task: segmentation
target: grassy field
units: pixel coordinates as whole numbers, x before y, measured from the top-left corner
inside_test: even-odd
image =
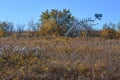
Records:
[[[94,39],[96,38],[92,39],[85,40],[81,38],[67,38],[59,37],[61,38],[51,37],[43,37],[45,38],[40,38],[14,39],[6,38],[0,39],[0,80],[120,80],[120,40],[114,40]]]

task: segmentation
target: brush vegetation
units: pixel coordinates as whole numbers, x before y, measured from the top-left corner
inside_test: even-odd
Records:
[[[107,40],[95,38],[89,38],[87,41],[82,38],[72,38],[56,37],[52,37],[48,36],[48,37],[21,39],[14,39],[8,38],[4,39],[0,39],[0,79],[3,80],[62,80],[60,79],[67,80],[120,80],[120,40]]]

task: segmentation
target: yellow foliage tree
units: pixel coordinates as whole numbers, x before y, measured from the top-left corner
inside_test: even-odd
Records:
[[[61,30],[62,32],[62,28],[58,26],[57,25],[55,20],[51,20],[44,22],[43,26],[40,28],[40,34],[45,36],[46,35],[51,35],[60,36],[62,34]]]
[[[68,30],[68,25],[70,25],[70,19],[73,19],[73,17],[70,12],[70,11],[65,9],[61,10],[57,10],[53,9],[49,12],[47,9],[45,12],[44,11],[40,17],[41,25],[40,30],[40,34],[43,35],[50,35],[59,36],[63,36],[66,32],[67,28]]]

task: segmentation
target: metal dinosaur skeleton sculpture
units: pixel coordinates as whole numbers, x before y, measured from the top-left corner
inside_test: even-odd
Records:
[[[86,34],[87,36],[88,27],[89,27],[99,24],[94,22],[98,19],[99,20],[101,20],[102,16],[102,14],[95,14],[95,19],[87,18],[84,19],[79,21],[79,20],[74,19],[74,21],[71,21],[71,25],[67,25],[70,26],[67,31],[65,35],[66,38],[71,32],[77,32],[77,36],[80,36],[80,34],[83,30]]]
[[[84,31],[86,36],[88,33],[89,27],[99,24],[94,22],[97,20],[101,20],[102,16],[102,14],[95,14],[94,17],[95,15],[95,19],[89,18],[84,18],[83,20],[79,20],[75,18],[68,19],[68,22],[70,23],[66,24],[65,25],[66,26],[64,30],[65,30],[65,33],[63,35],[66,37],[70,35],[71,33],[73,36],[74,32],[76,36],[80,36],[80,34],[83,30]],[[61,17],[60,18],[56,12],[56,22],[58,26],[59,26],[63,25],[63,23],[67,18],[69,14],[67,15],[66,13],[66,16]]]

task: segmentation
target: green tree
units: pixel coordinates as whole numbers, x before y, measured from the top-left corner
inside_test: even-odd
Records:
[[[3,37],[5,35],[7,23],[4,21],[5,22],[0,22],[0,37]]]
[[[3,35],[4,33],[4,36],[8,36],[12,35],[12,34],[14,31],[14,26],[12,22],[4,21],[2,22],[0,22],[0,30]]]
[[[53,9],[49,12],[47,9],[45,12],[44,11],[40,17],[40,21],[42,24],[41,23],[40,33],[44,35],[53,35],[60,36],[64,35],[67,29],[69,24],[70,24],[70,21],[73,17],[71,14],[70,10],[65,10],[67,9],[59,10]]]
[[[6,28],[8,24],[6,23],[8,22],[3,21],[5,22],[0,22],[0,30],[5,31],[6,31]]]

